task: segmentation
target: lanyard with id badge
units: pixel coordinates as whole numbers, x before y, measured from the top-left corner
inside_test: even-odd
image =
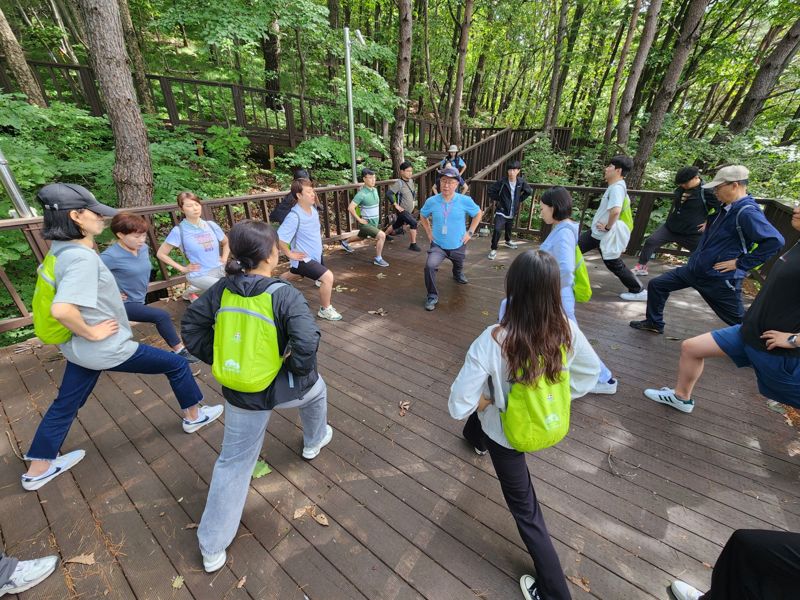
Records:
[[[447,223],[448,217],[452,209],[454,198],[448,202],[443,199],[442,214],[443,212],[443,224],[441,228],[441,234],[445,237],[447,234]]]

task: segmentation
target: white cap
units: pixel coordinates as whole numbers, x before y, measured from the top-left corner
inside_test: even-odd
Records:
[[[723,183],[745,181],[749,179],[749,171],[745,166],[737,165],[733,165],[724,167],[718,170],[713,180],[708,183],[703,185],[703,188],[708,189],[714,188]]]

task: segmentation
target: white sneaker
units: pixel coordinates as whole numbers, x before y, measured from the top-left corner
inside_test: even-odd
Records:
[[[59,456],[51,462],[50,468],[43,474],[36,477],[29,477],[26,475],[22,475],[21,480],[22,487],[26,490],[31,491],[37,490],[59,475],[67,471],[81,461],[85,456],[85,450],[76,450]]]
[[[694,403],[692,399],[686,400],[682,400],[675,395],[674,389],[666,387],[659,389],[645,389],[644,394],[647,398],[659,403],[665,404],[685,413],[691,413],[694,407]]]
[[[184,418],[183,421],[183,428],[184,432],[189,433],[195,432],[219,418],[222,414],[224,410],[223,405],[216,405],[212,406],[200,405],[198,418],[192,421]]]
[[[516,242],[512,241],[504,241],[503,243],[505,247],[512,249],[514,249],[518,248],[518,244]]]
[[[0,597],[9,594],[17,594],[27,590],[42,582],[54,572],[60,559],[56,556],[48,556],[32,560],[24,561],[19,561],[8,582],[0,588]]]
[[[626,301],[642,301],[646,302],[648,297],[647,289],[643,289],[641,292],[635,293],[627,292],[620,294],[620,298]]]
[[[208,573],[212,573],[219,570],[225,565],[227,558],[225,549],[220,552],[215,554],[208,555],[202,554],[204,570]]]
[[[318,317],[324,319],[331,321],[338,321],[342,319],[341,314],[331,305],[326,308],[320,308],[317,314]]]
[[[495,250],[491,250],[487,257],[490,260],[495,260],[495,259],[497,255],[497,251]]]
[[[541,596],[538,591],[538,587],[535,579],[533,576],[525,574],[520,577],[520,587],[523,594],[523,598],[526,600],[542,600]]]
[[[333,434],[333,430],[330,425],[326,425],[326,433],[323,439],[319,445],[312,447],[303,447],[302,455],[304,459],[311,460],[318,456],[322,448],[327,445],[331,441]]]
[[[680,580],[672,581],[671,590],[676,599],[677,600],[698,600],[704,595],[700,591]]]
[[[617,392],[618,381],[612,378],[609,382],[597,382],[594,387],[589,393],[596,394],[601,394],[612,395]]]
[[[315,280],[314,285],[319,288],[323,285],[322,284],[321,280]]]

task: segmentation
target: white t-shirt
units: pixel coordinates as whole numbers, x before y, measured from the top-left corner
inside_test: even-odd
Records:
[[[448,404],[450,413],[453,418],[461,420],[469,416],[477,407],[481,394],[488,398],[493,395],[495,401],[478,414],[484,432],[495,442],[507,448],[512,448],[503,431],[499,411],[505,410],[506,402],[511,386],[507,379],[507,362],[503,356],[500,344],[492,337],[492,331],[500,325],[495,324],[488,327],[472,344],[467,353],[464,364],[452,385]],[[600,361],[590,344],[575,322],[569,320],[572,336],[572,348],[567,357],[567,367],[569,371],[571,396],[573,400],[586,394],[596,385],[600,371]],[[492,380],[493,394],[489,389],[489,376]]]
[[[603,238],[607,232],[598,230],[597,223],[608,223],[608,214],[610,210],[617,207],[622,208],[627,194],[627,188],[624,178],[612,184],[610,184],[604,193],[599,207],[592,221],[591,230],[592,228],[592,237],[599,240]]]

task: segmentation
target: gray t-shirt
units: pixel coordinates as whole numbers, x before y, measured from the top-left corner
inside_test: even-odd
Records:
[[[66,303],[76,305],[84,321],[89,325],[95,325],[105,320],[114,319],[120,324],[117,333],[103,340],[91,341],[76,335],[66,342],[59,345],[60,350],[69,361],[85,368],[95,370],[105,370],[119,365],[129,359],[137,351],[138,343],[132,340],[132,332],[121,297],[120,292],[113,275],[93,249],[73,242],[53,241],[52,251],[67,246],[71,248],[58,254],[55,267],[56,291],[53,303]]]
[[[312,207],[310,213],[306,213],[300,206],[296,204],[282,222],[278,230],[278,236],[281,241],[290,245],[291,250],[305,253],[307,257],[303,262],[314,260],[321,263],[322,259],[322,244],[319,217],[317,209]],[[295,268],[299,265],[299,261],[290,260],[290,267]]]
[[[397,179],[389,186],[388,190],[394,193],[396,197],[396,202],[407,212],[412,212],[416,206],[416,184],[413,180],[405,181],[401,179]]]

